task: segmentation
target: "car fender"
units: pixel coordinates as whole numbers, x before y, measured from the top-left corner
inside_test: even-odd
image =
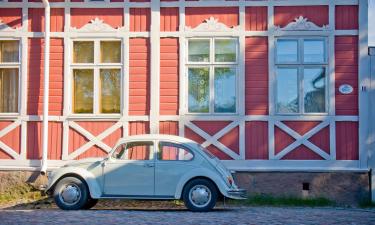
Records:
[[[176,199],[180,199],[182,194],[183,189],[186,183],[190,180],[196,177],[205,177],[211,180],[215,183],[219,190],[224,196],[228,196],[227,192],[229,189],[224,180],[221,176],[214,172],[205,168],[196,168],[183,175],[179,181],[176,188],[175,197]]]
[[[54,173],[52,179],[49,183],[48,187],[46,189],[47,193],[60,179],[60,178],[68,174],[73,176],[75,175],[81,177],[86,183],[89,189],[90,195],[91,197],[95,199],[100,198],[102,192],[99,184],[92,173],[82,168],[76,167],[68,167],[64,168],[60,168],[55,174]]]

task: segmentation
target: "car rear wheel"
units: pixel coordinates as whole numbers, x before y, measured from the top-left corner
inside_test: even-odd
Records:
[[[87,187],[85,183],[79,179],[75,177],[65,177],[58,182],[54,190],[54,194],[53,194],[55,202],[60,209],[67,210],[76,210],[84,208],[89,198],[89,192]]]
[[[204,179],[196,179],[189,182],[185,187],[183,193],[183,199],[186,207],[190,210],[196,212],[203,212],[210,211],[215,206],[218,194],[216,187],[211,181]]]

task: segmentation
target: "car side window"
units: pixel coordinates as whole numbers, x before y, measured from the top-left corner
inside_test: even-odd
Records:
[[[153,142],[128,142],[130,143],[125,143],[120,145],[116,150],[113,155],[113,158],[121,160],[152,160],[153,158]]]
[[[189,161],[193,159],[194,155],[185,147],[181,145],[173,143],[165,142],[161,142],[159,143],[158,160],[167,161]]]

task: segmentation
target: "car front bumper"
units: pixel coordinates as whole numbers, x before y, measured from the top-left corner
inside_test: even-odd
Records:
[[[235,189],[227,191],[228,196],[227,197],[234,199],[247,199],[247,193],[245,189]]]

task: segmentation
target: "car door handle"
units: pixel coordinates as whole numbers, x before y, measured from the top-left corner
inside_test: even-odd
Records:
[[[150,168],[154,167],[154,164],[150,163],[146,163],[145,165],[144,163],[144,167]]]

